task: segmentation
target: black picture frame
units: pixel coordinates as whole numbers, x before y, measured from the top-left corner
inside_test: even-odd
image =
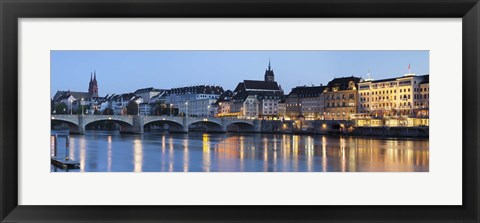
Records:
[[[1,71],[0,85],[0,221],[5,222],[181,222],[191,221],[206,222],[371,222],[479,222],[479,151],[478,130],[479,126],[480,24],[480,5],[477,0],[278,0],[145,0],[141,1],[129,0],[110,1],[106,0],[95,1],[91,0],[0,0]],[[292,18],[296,17],[401,18],[462,18],[463,63],[462,85],[463,143],[463,170],[462,175],[463,205],[459,206],[264,206],[28,206],[18,205],[18,129],[18,18],[73,18],[75,17],[97,18],[168,17],[210,17],[215,18],[238,17],[281,17]]]

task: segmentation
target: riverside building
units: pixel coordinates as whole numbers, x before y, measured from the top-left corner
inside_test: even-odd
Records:
[[[316,119],[324,119],[323,113],[324,111],[324,99],[322,96],[323,91],[326,89],[326,86],[300,86],[292,89],[292,90],[285,100],[286,116],[291,119],[303,118],[311,120]]]
[[[235,89],[231,101],[230,112],[241,118],[258,118],[273,119],[278,117],[278,107],[283,95],[283,91],[274,78],[274,73],[269,64],[264,76],[264,81],[256,80],[245,80],[239,83]]]
[[[335,78],[329,82],[327,86],[324,90],[322,94],[323,95],[324,107],[323,117],[327,120],[350,120],[351,115],[356,114],[358,110],[358,85],[363,79],[359,77],[350,76],[350,77]]]
[[[165,100],[166,104],[171,104],[173,108],[178,108],[179,112],[189,116],[208,116],[212,114],[213,105],[224,91],[221,86],[201,85],[196,85],[198,86],[193,86],[177,88],[173,88],[167,91],[167,95],[165,96]]]
[[[358,125],[368,125],[375,126],[379,125],[392,126],[411,126],[428,125],[428,79],[429,75],[422,75],[418,76],[414,74],[410,73],[400,77],[377,80],[367,79],[358,84],[359,88],[358,92],[359,100],[359,104],[358,108],[359,112],[357,119],[365,119],[362,124],[361,120]]]

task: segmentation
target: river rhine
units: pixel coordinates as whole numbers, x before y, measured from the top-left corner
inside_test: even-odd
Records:
[[[429,172],[429,139],[360,137],[348,136],[302,135],[280,134],[239,134],[191,133],[187,134],[147,133],[140,135],[121,134],[114,131],[86,131],[85,135],[70,135],[69,159],[80,161],[80,169],[72,169],[66,170],[73,172],[225,172]],[[66,150],[65,137],[58,137],[58,143],[57,156],[64,157]],[[65,171],[52,165],[51,172],[61,172]],[[52,142],[51,151],[54,151]]]

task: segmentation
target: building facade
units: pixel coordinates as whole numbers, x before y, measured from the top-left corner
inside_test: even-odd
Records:
[[[278,117],[278,109],[279,103],[283,96],[283,91],[275,80],[274,73],[269,63],[268,68],[266,69],[263,81],[255,80],[245,80],[237,85],[233,93],[232,99],[233,103],[230,106],[231,113],[239,114],[236,116],[242,118],[257,118],[272,119]]]
[[[233,114],[231,111],[232,100],[233,92],[230,90],[228,90],[224,92],[214,104],[214,109],[215,107],[216,111],[214,115],[218,117],[235,116],[238,114]]]
[[[145,103],[149,103],[153,101],[152,98],[155,99],[153,98],[166,90],[156,89],[152,87],[151,87],[149,88],[145,88],[136,90],[134,93],[136,95],[142,97]]]
[[[285,100],[286,112],[286,116],[291,119],[296,119],[301,117],[307,119],[323,119],[324,105],[324,99],[322,96],[323,91],[326,89],[326,86],[300,86],[292,89],[292,90]]]
[[[327,120],[349,120],[351,116],[357,113],[358,109],[358,84],[362,79],[358,77],[351,76],[351,77],[334,78],[333,80],[328,83],[322,94],[324,106],[323,118]]]
[[[417,76],[414,74],[407,74],[404,76],[395,78],[376,80],[367,79],[366,81],[359,83],[359,89],[358,93],[359,97],[359,113],[380,117],[387,116],[414,116],[416,109],[427,106],[428,100],[425,102],[425,90],[429,89],[425,85],[425,81],[423,88],[421,84],[426,78],[428,81],[428,75]]]
[[[286,104],[286,100],[287,96],[284,95],[278,103],[278,116],[279,118],[284,119],[287,117]]]
[[[151,105],[148,103],[145,102],[138,104],[139,108],[138,107],[139,111],[139,115],[151,115]]]
[[[175,88],[168,90],[165,96],[165,101],[167,104],[171,104],[173,108],[178,108],[179,112],[184,115],[193,116],[208,116],[212,114],[213,105],[224,91],[221,86],[199,85],[197,86],[183,87],[179,88]]]
[[[429,117],[429,75],[426,75],[420,85],[417,91],[417,96],[420,100],[418,101],[414,104],[415,114],[418,117]]]

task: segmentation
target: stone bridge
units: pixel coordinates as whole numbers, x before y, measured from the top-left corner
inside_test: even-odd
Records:
[[[203,128],[207,131],[214,132],[226,132],[229,127],[236,127],[237,131],[260,132],[261,130],[261,120],[242,119],[232,118],[198,117],[159,116],[128,115],[51,115],[51,120],[52,124],[57,123],[63,123],[67,125],[72,133],[76,133],[83,134],[88,125],[104,121],[109,121],[119,124],[121,132],[130,133],[143,133],[145,128],[153,126],[161,126],[167,130],[174,132],[189,132],[189,127],[194,127]]]

